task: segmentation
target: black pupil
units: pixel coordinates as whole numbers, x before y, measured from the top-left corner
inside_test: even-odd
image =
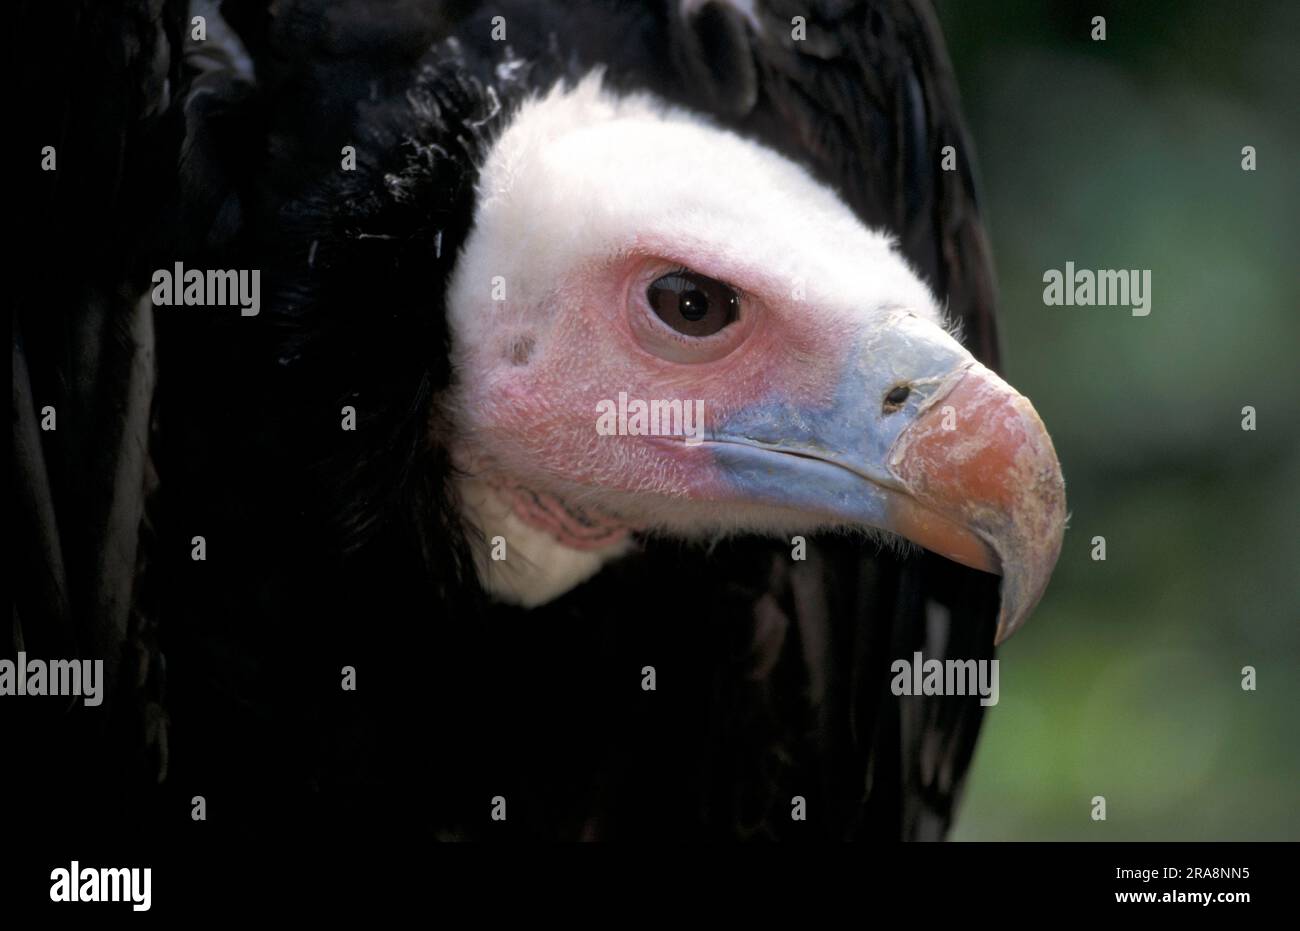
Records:
[[[739,314],[739,298],[735,291],[724,283],[693,272],[683,271],[662,276],[651,283],[647,290],[647,299],[658,317],[675,330],[685,335],[701,337],[716,333],[737,319]]]
[[[700,290],[685,290],[678,295],[678,311],[685,319],[692,322],[701,320],[707,315],[709,303],[707,296]]]

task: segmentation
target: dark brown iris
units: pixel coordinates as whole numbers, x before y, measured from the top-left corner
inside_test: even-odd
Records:
[[[714,335],[739,317],[740,301],[736,292],[723,282],[689,271],[679,271],[662,276],[650,284],[647,290],[648,302],[658,317],[674,330],[687,336],[702,337]]]

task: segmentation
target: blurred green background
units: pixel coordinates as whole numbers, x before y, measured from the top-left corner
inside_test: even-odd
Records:
[[[1297,168],[1300,164],[1300,4],[1291,2],[997,3],[938,0],[975,148],[1001,289],[1005,367],[1010,381],[1032,398],[1053,436],[1065,471],[1072,519],[1055,578],[1032,623],[1001,651],[1001,701],[988,716],[954,839],[1300,839],[1300,532],[1300,234]],[[1044,306],[1042,275],[1070,260],[1079,268],[1146,268],[1152,271],[1151,316],[1135,319],[1126,308]],[[1241,668],[1255,666],[1258,691],[1242,691]],[[1107,821],[1091,820],[1091,798],[1107,798]],[[1107,41],[1089,38],[1094,15],[1106,17]],[[1245,144],[1257,148],[1257,171],[1240,168]],[[1245,404],[1257,408],[1257,431],[1240,428]],[[1095,535],[1106,537],[1107,561],[1090,558]]]

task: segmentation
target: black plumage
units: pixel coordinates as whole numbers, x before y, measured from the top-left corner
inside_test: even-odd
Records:
[[[901,655],[990,657],[997,609],[996,579],[924,554],[902,557],[842,536],[810,537],[807,562],[790,562],[788,542],[739,536],[704,546],[654,538],[571,593],[531,612],[491,602],[477,587],[452,488],[443,396],[451,381],[442,294],[473,215],[475,166],[525,94],[604,65],[612,87],[650,90],[793,157],[838,191],[865,223],[889,229],[956,318],[977,358],[996,366],[993,285],[950,68],[931,12],[914,0],[758,4],[761,32],[727,4],[706,4],[688,19],[675,3],[334,4],[302,0],[274,5],[227,1],[220,10],[247,51],[215,41],[178,56],[185,4],[167,3],[160,19],[125,16],[81,42],[133,39],[170,52],[168,94],[152,70],[137,83],[155,94],[101,120],[122,139],[124,196],[103,205],[109,254],[67,279],[52,306],[22,303],[14,315],[16,359],[32,377],[17,405],[34,409],[81,377],[85,356],[68,360],[66,332],[119,361],[81,394],[98,404],[132,396],[131,365],[157,381],[143,401],[39,439],[15,425],[16,499],[34,506],[18,528],[33,567],[15,593],[15,636],[30,644],[68,627],[93,632],[77,649],[125,661],[113,699],[101,792],[85,808],[127,796],[106,818],[182,837],[193,794],[207,797],[217,828],[243,834],[393,830],[445,838],[942,838],[982,719],[978,697],[895,699],[888,664]],[[205,311],[155,311],[156,334],[138,332],[149,269],[172,264],[262,269],[263,313],[252,319]],[[133,507],[107,525],[130,537],[130,552],[93,536],[91,556],[75,552],[98,519],[86,507],[125,495]],[[63,187],[39,192],[60,223],[84,210]],[[76,796],[66,772],[40,789],[50,804]],[[358,431],[337,429],[342,404],[357,407]],[[807,42],[788,41],[792,16],[807,16]],[[961,153],[955,173],[938,170],[943,145]],[[356,146],[358,171],[339,171],[342,146]],[[357,668],[358,691],[339,690],[342,666]],[[192,535],[207,537],[207,561],[190,560]],[[790,798],[806,797],[808,821],[791,821]],[[489,819],[494,795],[508,798],[508,820]],[[494,15],[506,16],[508,41],[491,40]],[[657,691],[640,690],[645,665],[657,668]],[[78,65],[89,82],[101,66],[89,55]],[[118,591],[110,613],[95,592]],[[60,179],[81,170],[64,159]]]

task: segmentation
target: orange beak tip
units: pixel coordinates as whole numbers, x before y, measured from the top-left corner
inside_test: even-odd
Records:
[[[1023,624],[1044,593],[1060,552],[1067,519],[1063,477],[1051,439],[1031,403],[988,369],[976,363],[965,368],[898,439],[890,459],[896,476],[909,491],[911,502],[897,507],[898,531],[920,545],[963,564],[1002,575],[1002,602],[995,642],[1001,643]]]

